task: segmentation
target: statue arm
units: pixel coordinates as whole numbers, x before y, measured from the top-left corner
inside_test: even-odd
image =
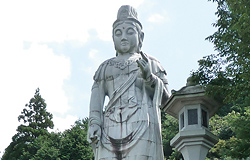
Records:
[[[102,122],[102,116],[103,106],[105,98],[106,93],[105,80],[105,70],[107,66],[109,60],[105,61],[99,66],[99,67],[95,73],[94,78],[93,76],[94,82],[94,83],[92,87],[91,94],[90,104],[89,111],[89,123],[90,125],[95,124],[101,126]]]
[[[98,143],[98,142],[100,139],[101,135],[101,131],[103,120],[103,106],[105,98],[105,94],[104,81],[98,81],[100,82],[95,81],[92,88],[91,95],[89,111],[89,122],[88,139],[89,143]]]
[[[89,123],[92,124],[96,124],[100,126],[101,126],[102,120],[102,113],[103,107],[105,96],[105,92],[103,87],[103,81],[99,82],[94,82],[91,93],[90,105],[89,110]]]
[[[168,88],[168,84],[166,76],[166,73],[161,71],[160,72],[154,73],[151,74],[145,81],[147,91],[150,93],[150,97],[153,97],[155,89],[156,81],[156,79],[160,79],[160,80],[163,84],[163,90],[162,101],[162,105],[164,105],[170,96],[170,94]]]
[[[156,79],[160,79],[161,83],[163,83],[163,90],[162,101],[162,105],[164,105],[170,96],[167,85],[169,85],[168,84],[165,71],[158,61],[154,58],[149,56],[144,53],[141,52],[142,59],[138,60],[137,62],[142,71],[142,75],[146,85],[146,89],[148,92],[150,97],[152,98],[154,95]]]
[[[168,82],[166,76],[166,72],[164,71],[165,72],[161,72],[159,77],[162,81],[164,85],[163,84],[164,88],[163,88],[162,103],[160,104],[165,105],[170,96],[170,93],[168,89]]]

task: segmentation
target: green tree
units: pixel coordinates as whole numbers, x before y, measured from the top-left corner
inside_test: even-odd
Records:
[[[197,82],[205,87],[208,94],[224,104],[219,111],[217,116],[211,119],[211,128],[214,133],[219,136],[220,140],[218,144],[210,151],[209,156],[223,159],[230,157],[235,158],[247,158],[250,154],[249,122],[250,116],[249,112],[250,100],[250,19],[250,0],[212,0],[218,4],[216,15],[219,19],[212,25],[218,29],[215,33],[206,39],[213,43],[217,54],[213,54],[205,57],[199,61],[199,67],[197,71],[193,72],[193,77]]]
[[[181,156],[181,154],[177,153],[177,151],[173,149],[174,148],[170,146],[170,142],[173,137],[174,139],[174,137],[178,132],[179,131],[178,120],[171,116],[167,114],[162,111],[161,114],[162,132],[163,149],[164,153],[164,157],[167,159],[172,159],[177,158]]]
[[[42,135],[35,139],[34,142],[29,144],[28,146],[28,150],[26,154],[30,154],[29,151],[30,150],[36,150],[36,153],[32,155],[30,155],[30,160],[42,160],[46,159],[53,160],[60,160],[60,156],[61,138],[61,133],[55,133],[53,132],[47,135]]]
[[[76,160],[81,159],[90,160],[94,159],[94,157],[92,149],[87,141],[88,120],[87,118],[86,118],[81,120],[76,121],[72,128],[67,130],[63,132],[62,137],[62,145],[60,151],[61,149],[61,159],[66,160],[70,159],[72,160]]]
[[[211,119],[212,125],[211,123],[212,129],[214,134],[218,135],[220,139],[218,143],[210,150],[209,157],[212,158],[216,157],[217,158],[223,159],[231,157],[239,159],[243,159],[249,157],[250,149],[250,108],[249,106],[244,108],[245,112],[242,114],[238,112],[233,111],[227,115],[223,117],[221,117],[217,115]]]
[[[218,17],[217,23],[212,24],[219,29],[212,35],[206,39],[213,43],[218,54],[215,54],[204,57],[203,59],[199,61],[199,69],[192,74],[197,77],[200,84],[205,85],[208,89],[209,93],[212,93],[212,95],[218,95],[223,98],[225,103],[234,104],[240,104],[245,106],[250,104],[250,94],[249,96],[250,88],[250,44],[250,10],[249,8],[250,4],[250,0],[213,0],[213,2],[217,2],[218,5],[216,14]]]
[[[2,158],[4,160],[24,160],[28,159],[33,160],[42,160],[46,159],[55,160],[69,160],[67,159],[76,160],[81,159],[90,160],[94,159],[92,149],[87,141],[88,120],[87,118],[80,120],[76,121],[74,125],[69,129],[62,132],[56,132],[49,133],[48,128],[53,128],[52,114],[46,111],[46,105],[45,101],[41,96],[37,88],[35,95],[25,107],[19,116],[17,120],[24,122],[17,129],[17,133],[12,137],[12,141],[10,145],[5,149],[5,152]]]
[[[53,132],[46,135],[41,135],[37,138],[35,139],[33,143],[31,143],[27,146],[28,150],[28,151],[24,152],[25,155],[29,155],[29,159],[34,160],[42,160],[46,159],[53,160],[77,160],[79,159],[90,160],[94,159],[92,149],[87,141],[87,136],[88,118],[76,121],[74,125],[69,129],[68,129],[63,132],[59,132],[55,133]],[[31,154],[29,151],[32,150],[36,150],[35,154]]]
[[[32,144],[33,144],[36,139],[40,136],[47,135],[49,135],[48,128],[52,129],[54,125],[52,119],[53,118],[52,114],[46,111],[46,105],[45,101],[41,96],[39,92],[41,90],[37,89],[33,98],[30,99],[29,104],[26,104],[25,107],[19,116],[18,119],[19,123],[21,121],[24,123],[17,127],[17,133],[12,137],[12,141],[10,145],[5,149],[5,152],[2,158],[3,160],[26,159],[31,159],[32,156],[36,154],[37,150],[33,147],[28,146]]]

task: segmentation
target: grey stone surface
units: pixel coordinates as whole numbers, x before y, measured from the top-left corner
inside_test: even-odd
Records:
[[[169,93],[167,87],[166,73],[158,61],[154,58],[142,52],[141,48],[144,36],[142,30],[142,26],[137,17],[137,13],[133,7],[129,6],[121,6],[118,12],[117,19],[113,24],[113,39],[116,52],[116,56],[107,60],[100,65],[94,76],[94,83],[92,88],[90,104],[89,121],[88,140],[92,145],[96,160],[116,159],[137,160],[164,160],[162,145],[161,132],[161,125],[160,108],[165,104],[169,97]],[[104,108],[104,101],[106,96],[110,98],[108,104]]]
[[[190,78],[188,80],[187,86],[183,87],[178,91],[173,91],[171,96],[164,107],[164,111],[178,119],[179,119],[179,133],[171,140],[170,145],[174,147],[181,152],[185,160],[205,160],[208,150],[214,146],[218,142],[218,138],[209,131],[209,117],[213,116],[218,109],[219,105],[215,100],[205,94],[205,90],[200,86],[190,82]]]
[[[218,108],[220,105],[219,103],[212,98],[207,96],[203,87],[199,85],[196,85],[192,86],[187,86],[183,87],[178,91],[173,90],[171,91],[172,95],[171,96],[168,100],[166,104],[163,108],[164,111],[176,118],[179,119],[179,111],[185,106],[183,105],[196,104],[201,104],[205,106],[205,107],[209,109],[209,117],[213,116],[218,109]]]

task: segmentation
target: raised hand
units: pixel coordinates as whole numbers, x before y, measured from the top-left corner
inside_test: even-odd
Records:
[[[149,64],[149,59],[146,54],[145,54],[142,52],[140,52],[140,53],[142,57],[142,59],[141,57],[138,61],[137,59],[136,61],[142,72],[142,76],[145,80],[152,74],[151,67],[150,62]]]

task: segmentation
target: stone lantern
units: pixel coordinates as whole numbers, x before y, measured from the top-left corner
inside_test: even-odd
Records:
[[[205,95],[205,90],[201,86],[197,85],[190,85],[189,81],[186,86],[182,88],[178,91],[172,91],[172,95],[166,104],[163,109],[166,112],[179,120],[179,133],[170,141],[170,145],[174,147],[181,152],[185,160],[205,160],[208,150],[212,148],[218,141],[218,138],[209,131],[209,118],[212,117],[217,110],[219,106],[217,102],[213,99]]]

